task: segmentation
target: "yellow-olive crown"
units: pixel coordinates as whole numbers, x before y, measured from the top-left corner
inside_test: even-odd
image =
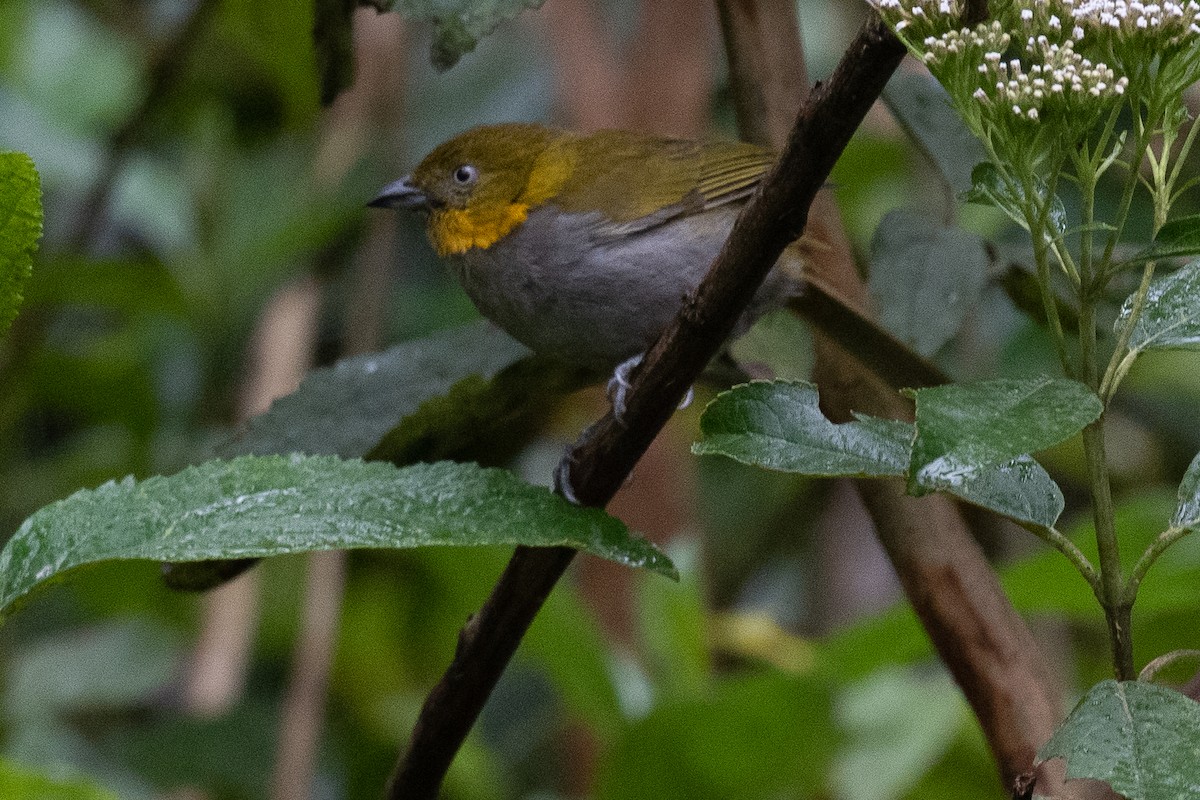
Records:
[[[411,183],[425,195],[431,208],[465,209],[469,204],[507,204],[516,200],[523,192],[528,183],[535,164],[551,141],[567,134],[547,127],[533,124],[499,124],[471,129],[439,145],[425,157],[412,173]]]

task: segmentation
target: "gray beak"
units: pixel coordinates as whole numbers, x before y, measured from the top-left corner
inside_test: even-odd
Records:
[[[428,209],[428,197],[411,184],[411,176],[406,176],[382,188],[380,194],[367,204],[370,207],[416,209]]]

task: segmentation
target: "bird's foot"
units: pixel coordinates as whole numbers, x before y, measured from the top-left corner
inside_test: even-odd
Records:
[[[622,422],[626,406],[625,399],[631,385],[630,378],[631,374],[643,361],[643,354],[638,354],[618,364],[607,384],[607,393],[612,405],[614,416],[618,422]],[[690,387],[677,408],[681,410],[686,409],[694,399],[694,389]]]

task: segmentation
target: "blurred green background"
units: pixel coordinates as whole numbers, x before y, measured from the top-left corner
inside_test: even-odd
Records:
[[[429,27],[363,9],[355,15],[357,82],[328,109],[319,105],[311,2],[241,0],[0,0],[0,149],[29,152],[42,175],[47,228],[21,314],[0,347],[0,538],[41,505],[118,476],[169,473],[208,457],[244,420],[293,387],[305,368],[463,323],[477,315],[425,244],[419,221],[362,207],[436,143],[475,123],[535,119],[576,127],[639,126],[682,135],[735,135],[715,12],[705,3],[553,0],[501,27],[448,73],[432,69]],[[695,408],[678,414],[612,510],[667,548],[685,576],[679,585],[584,559],[555,592],[453,768],[446,798],[1003,798],[975,721],[906,609],[853,490],[687,455],[704,392]],[[297,645],[306,595],[323,575],[306,557],[263,563],[235,589],[206,600],[165,590],[155,567],[113,564],[48,590],[0,629],[0,755],[24,769],[101,786],[122,798],[281,798],[282,714],[306,651]],[[485,596],[508,556],[505,551],[439,550],[349,555],[328,684],[319,686],[311,798],[377,798],[425,695],[451,657],[458,629]],[[1200,360],[1168,353],[1140,360],[1120,401],[1111,449],[1125,541],[1147,542],[1169,517],[1179,476],[1200,446]],[[1085,584],[1066,564],[1021,532],[993,524],[986,544],[1056,669],[1068,699],[1109,672],[1103,620]],[[875,227],[891,208],[936,209],[987,236],[1020,243],[987,209],[957,209],[929,163],[880,106],[838,164],[831,186],[865,270]],[[990,283],[938,360],[958,378],[1054,370],[1045,337]],[[1170,648],[1193,646],[1200,605],[1200,542],[1184,541],[1153,569],[1134,612],[1139,664]],[[811,75],[827,75],[864,10],[855,4],[807,0],[797,3]],[[571,399],[513,465],[532,481],[545,483],[562,449],[604,405],[594,390]],[[807,335],[792,319],[767,319],[742,347],[783,375],[806,374]],[[1082,519],[1082,460],[1069,444],[1043,456],[1069,498],[1065,528]]]

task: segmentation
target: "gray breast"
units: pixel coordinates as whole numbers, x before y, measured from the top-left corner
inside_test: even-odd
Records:
[[[549,207],[533,211],[521,228],[487,251],[474,249],[452,261],[452,267],[480,312],[535,351],[556,356],[570,362],[605,369],[647,349],[676,314],[686,293],[698,285],[732,225],[737,209],[723,207],[632,233],[618,235],[595,214],[565,214]],[[753,309],[743,321],[743,327],[796,288],[780,275],[761,290]]]

